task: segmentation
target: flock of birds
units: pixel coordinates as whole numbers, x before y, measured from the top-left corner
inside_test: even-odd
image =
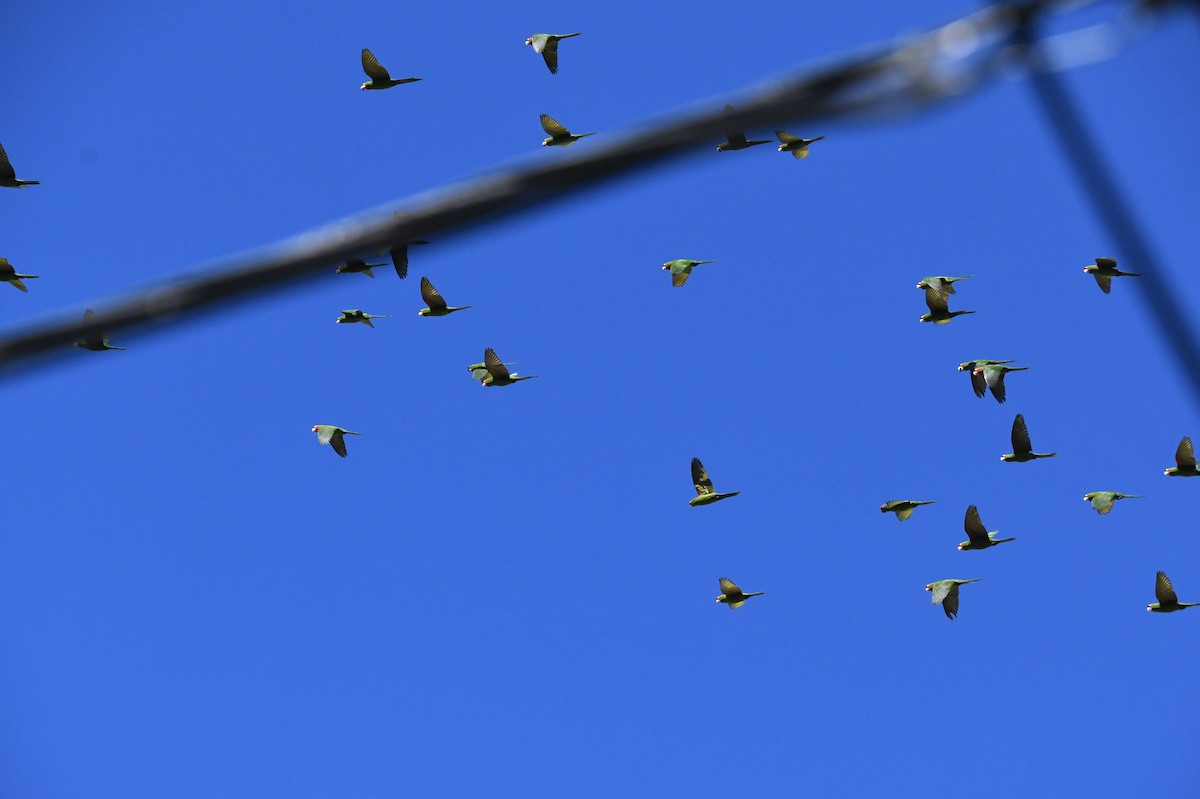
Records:
[[[1010,365],[1014,361],[979,359],[958,364],[958,370],[969,372],[974,395],[982,399],[989,391],[998,403],[1006,402],[1005,374],[1030,368]],[[949,309],[949,295],[957,293],[953,284],[973,276],[927,276],[916,285],[924,291],[928,311],[919,320],[943,326],[958,316],[975,312]],[[482,362],[471,364],[466,369],[485,387],[506,386],[538,377],[511,372],[492,348],[486,348]],[[999,538],[983,524],[976,504],[967,507],[963,526],[969,540],[958,544],[959,551],[987,549],[1016,538]],[[362,67],[368,78],[359,89],[382,90],[422,80],[418,77],[394,79],[368,48],[361,51]],[[1058,453],[1034,453],[1023,414],[1017,414],[1011,429],[1012,452],[999,456],[1005,462],[1023,462],[1052,457]],[[718,493],[699,458],[692,458],[691,473],[696,495],[688,503],[695,508],[739,495],[740,491]],[[939,580],[925,585],[950,620],[958,616],[960,587],[983,578]],[[524,41],[542,56],[550,72],[557,75],[559,41],[581,35],[577,32],[565,34],[534,34]],[[1155,586],[1157,602],[1147,605],[1147,611],[1167,613],[1199,605],[1180,602],[1166,573],[1157,571]],[[473,306],[450,306],[427,277],[420,278],[420,293],[427,307],[418,310],[419,316],[445,316]],[[541,146],[568,146],[596,132],[574,134],[548,114],[540,114],[540,124],[547,135]],[[1112,278],[1141,276],[1118,269],[1114,258],[1097,258],[1085,268],[1105,294],[1110,293]],[[1163,470],[1167,476],[1200,477],[1190,437],[1184,435],[1175,454],[1176,466]],[[311,428],[321,445],[329,445],[342,459],[348,455],[344,436],[363,434],[333,425],[317,424]],[[810,145],[826,137],[802,138],[777,129],[778,151],[791,153],[796,160],[808,157]],[[762,592],[746,592],[726,577],[720,577],[718,601],[734,610]],[[695,267],[716,261],[679,259],[666,262],[661,267],[670,273],[673,287],[683,287]],[[1117,500],[1142,497],[1109,491],[1095,491],[1083,496],[1100,515],[1109,514]],[[918,507],[936,503],[932,500],[889,500],[879,507],[882,513],[894,513],[899,521],[907,521]],[[23,188],[41,183],[18,178],[4,148],[0,144],[0,187]],[[388,251],[399,279],[408,275],[408,247],[430,242],[415,240],[398,243]],[[729,130],[717,151],[734,151],[772,142],[768,140],[748,140],[743,130]],[[26,281],[40,276],[18,273],[6,258],[0,258],[0,279],[27,293]],[[351,257],[335,269],[336,273],[362,273],[374,279],[372,269],[388,265]],[[360,323],[375,328],[371,320],[390,317],[348,308],[335,320],[337,324]],[[74,341],[76,347],[93,351],[117,350],[101,332]],[[95,316],[92,309],[85,310],[85,321]],[[725,106],[726,115],[732,113],[732,106]]]

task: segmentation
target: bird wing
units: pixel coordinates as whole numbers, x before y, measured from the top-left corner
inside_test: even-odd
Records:
[[[688,266],[677,272],[672,271],[672,287],[682,287],[687,281],[690,276],[693,267]]]
[[[809,154],[807,146],[796,149],[790,151],[792,155],[796,160],[807,158]]]
[[[1111,276],[1102,274],[1098,271],[1092,273],[1098,285],[1104,294],[1109,294],[1111,290]]]
[[[319,444],[328,445],[337,429],[336,427],[328,425],[317,425],[317,432]]]
[[[0,145],[0,179],[15,180],[16,178],[15,172],[2,145]]]
[[[1111,258],[1096,258],[1095,261],[1096,265],[1103,269],[1110,269],[1115,270],[1117,265],[1116,260]]]
[[[959,584],[953,582],[948,588],[942,602],[943,609],[947,617],[952,620],[956,617],[959,609]]]
[[[986,382],[983,374],[972,371],[970,377],[973,390],[976,396],[981,398],[985,396],[986,392]]]
[[[390,80],[390,75],[387,69],[381,66],[377,59],[369,49],[363,48],[361,53],[362,65],[364,71],[372,81],[385,82]]]
[[[713,484],[699,458],[693,458],[691,462],[691,472],[695,488],[699,496],[710,494],[714,492]]]
[[[986,543],[990,540],[986,529],[981,520],[977,507],[971,504],[966,511],[964,522],[964,529],[972,543]]]
[[[93,309],[87,308],[84,313],[83,318],[84,322],[92,320],[95,316],[95,313]]]
[[[401,279],[406,279],[408,271],[408,248],[406,244],[401,244],[390,249],[389,253],[392,259],[396,272]]]
[[[1195,468],[1196,464],[1192,443],[1190,437],[1184,435],[1177,449],[1175,456],[1176,463],[1179,468]]]
[[[931,285],[925,289],[925,301],[931,312],[935,313],[948,311],[948,305],[947,296],[944,291]]]
[[[331,435],[329,443],[337,454],[341,457],[345,458],[347,454],[343,431],[335,429]]]
[[[897,517],[900,521],[907,520],[911,516],[915,509],[915,506],[910,506],[905,508],[900,509],[895,512]]]
[[[1006,391],[1004,383],[1005,370],[985,367],[984,375],[987,386],[991,389],[993,396],[1002,404],[1006,398]]]
[[[1091,497],[1091,505],[1099,514],[1103,515],[1108,513],[1113,509],[1115,495],[1109,492],[1099,492]]]
[[[570,132],[561,124],[547,114],[541,114],[540,119],[541,125],[546,133],[553,137],[562,137],[569,136]]]
[[[729,129],[726,135],[728,142],[735,145],[746,146],[747,142],[744,131],[739,129]],[[724,109],[725,116],[730,116],[734,110],[732,105],[727,104]]]
[[[1162,571],[1158,571],[1156,576],[1155,593],[1160,605],[1165,604],[1174,604],[1178,602],[1176,593],[1167,575]]]
[[[539,50],[538,46],[538,42],[535,41],[533,47],[541,53],[548,68],[552,74],[557,74],[558,68],[558,39],[553,37],[547,37]]]
[[[947,580],[935,584],[936,586],[932,593],[932,604],[941,604],[954,586],[953,581]]]
[[[484,361],[485,367],[490,375],[494,378],[509,379],[511,374],[492,348],[486,348],[484,355]]]
[[[444,299],[433,285],[428,278],[423,276],[421,279],[420,288],[422,298],[431,309],[444,309],[448,306]]]
[[[722,577],[718,579],[721,592],[726,596],[742,594],[742,590],[728,578]]]
[[[7,258],[0,258],[0,279],[7,279],[8,276],[15,276],[16,272],[14,267],[10,263]]]
[[[1032,451],[1031,443],[1026,424],[1022,414],[1017,414],[1014,419],[1011,434],[1011,440],[1014,454],[1028,453]]]
[[[782,143],[786,144],[800,140],[798,137],[781,130],[776,130],[775,134],[778,140]]]

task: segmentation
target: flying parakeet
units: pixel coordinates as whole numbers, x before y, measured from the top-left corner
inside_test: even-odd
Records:
[[[383,68],[369,49],[363,47],[361,54],[362,68],[370,79],[359,86],[361,90],[381,90],[393,87],[397,85],[419,81],[421,78],[392,79],[387,69]]]
[[[953,620],[958,613],[959,599],[959,586],[979,581],[983,578],[977,578],[969,580],[946,579],[925,585],[925,590],[933,592],[932,600],[933,604],[941,604],[948,619]]]
[[[1156,573],[1155,592],[1158,602],[1147,605],[1147,611],[1153,612],[1168,613],[1200,605],[1200,603],[1180,603],[1169,579],[1163,570]]]
[[[675,287],[682,287],[687,281],[691,274],[693,268],[697,265],[717,262],[714,260],[698,260],[678,259],[666,262],[662,265],[662,269],[669,271],[672,276],[672,285]]]
[[[1139,495],[1128,495],[1116,492],[1106,491],[1100,491],[1098,492],[1091,492],[1084,495],[1084,500],[1089,501],[1096,512],[1101,515],[1107,515],[1112,509],[1116,500],[1127,498],[1143,498]]]
[[[958,364],[958,372],[968,371],[970,377],[973,390],[976,396],[980,398],[985,397],[987,390],[983,372],[975,373],[976,366],[981,366],[1007,364],[1015,361],[1011,360],[993,360],[979,359]]]
[[[0,145],[0,187],[21,188],[31,185],[40,185],[40,181],[18,179],[6,153],[2,145]]]
[[[558,45],[560,40],[581,35],[580,32],[566,34],[535,34],[525,39],[525,44],[532,46],[535,51],[542,55],[549,70],[552,74],[556,74],[558,70]]]
[[[341,316],[335,320],[337,324],[356,323],[365,323],[369,328],[375,329],[371,319],[378,318],[390,318],[390,315],[379,315],[366,313],[359,309],[341,310]]]
[[[315,425],[310,429],[317,433],[319,443],[325,445],[331,445],[334,450],[340,457],[345,458],[347,453],[344,437],[346,435],[361,435],[361,433],[350,431],[336,426],[328,425]]]
[[[1004,381],[1006,372],[1028,370],[1030,367],[1012,367],[996,364],[986,364],[984,365],[977,365],[973,371],[973,375],[977,375],[981,377],[997,402],[1003,404],[1006,399],[1006,391]],[[973,385],[976,378],[973,376]]]
[[[747,140],[744,131],[740,129],[729,130],[726,135],[726,141],[717,145],[717,151],[721,151],[742,150],[757,145],[769,143],[769,140]],[[725,116],[732,114],[734,109],[732,105],[725,105]]]
[[[912,514],[917,507],[930,504],[935,504],[937,501],[890,500],[880,506],[881,513],[893,512],[899,521],[907,520]]]
[[[0,282],[7,282],[23,292],[27,292],[27,288],[22,281],[26,279],[35,279],[40,277],[36,275],[26,274],[18,274],[15,269],[9,262],[7,258],[0,258]]]
[[[803,159],[808,157],[809,153],[809,145],[813,143],[824,139],[825,135],[809,139],[798,137],[781,130],[776,130],[775,134],[778,140],[781,142],[777,149],[780,152],[789,152],[797,159]]]
[[[1014,419],[1011,432],[1011,439],[1013,452],[1001,455],[1000,460],[1008,462],[1024,462],[1041,458],[1054,457],[1058,453],[1036,453],[1032,451],[1030,438],[1024,418],[1022,414],[1017,414]]]
[[[113,346],[109,344],[109,339],[101,333],[94,333],[76,340],[73,344],[77,347],[93,351],[116,350],[124,350],[127,348]],[[95,317],[94,311],[90,308],[85,310],[83,318],[85,322],[90,321]]]
[[[547,114],[540,114],[541,125],[549,137],[542,141],[542,146],[567,146],[586,136],[595,135],[595,131],[576,135],[569,132],[567,128],[562,125]]]
[[[711,504],[723,499],[738,495],[740,492],[717,493],[714,489],[713,484],[699,458],[693,458],[691,462],[691,472],[697,496],[689,500],[689,504],[693,507]]]
[[[1096,258],[1095,263],[1083,267],[1083,271],[1092,274],[1103,293],[1108,294],[1111,290],[1111,282],[1113,277],[1124,276],[1141,276],[1141,274],[1121,271],[1117,268],[1115,259],[1107,258]]]
[[[763,595],[765,592],[757,592],[745,593],[735,584],[724,576],[719,579],[719,585],[722,593],[716,598],[716,602],[725,604],[731,609],[735,609],[739,608],[751,597]]]
[[[958,545],[959,551],[986,549],[1001,543],[1015,540],[1014,537],[999,539],[994,536],[997,531],[987,531],[981,520],[978,510],[975,505],[970,505],[965,513],[964,526],[969,540]]]
[[[948,306],[947,294],[937,289],[927,288],[925,292],[925,301],[930,311],[920,317],[920,322],[932,322],[937,325],[944,325],[949,323],[955,316],[974,313],[974,311],[949,311]]]
[[[926,290],[931,289],[947,294],[956,294],[953,284],[954,282],[972,277],[972,275],[958,277],[948,276],[937,276],[925,277],[917,284],[917,288]]]
[[[1187,477],[1200,475],[1197,470],[1193,447],[1190,437],[1184,436],[1179,443],[1175,456],[1177,466],[1165,469],[1164,474],[1168,476],[1180,476]]]
[[[427,277],[422,276],[420,286],[421,296],[429,307],[419,310],[419,316],[444,316],[459,310],[467,309],[474,306],[449,306]]]
[[[386,266],[386,263],[366,263],[364,260],[356,258],[350,258],[343,264],[338,266],[335,270],[335,274],[354,273],[363,273],[371,278],[375,277],[372,271],[373,268]]]
[[[510,373],[505,365],[491,348],[485,349],[483,365],[487,373],[481,377],[481,383],[484,387],[495,386],[506,386],[524,380],[533,379],[538,376],[519,376],[515,373]]]

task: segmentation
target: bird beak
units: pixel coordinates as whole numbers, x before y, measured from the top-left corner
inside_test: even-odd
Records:
[[[532,37],[530,37],[525,40],[524,44],[527,45],[532,45]]]
[[[928,591],[932,591],[932,584],[928,584],[925,586],[925,590]]]

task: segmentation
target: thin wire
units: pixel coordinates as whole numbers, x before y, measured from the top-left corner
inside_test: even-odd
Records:
[[[492,222],[684,154],[734,128],[911,113],[969,91],[1004,72],[1010,61],[1012,43],[1029,19],[1055,9],[1081,6],[1081,2],[1042,0],[1038,2],[996,4],[899,43],[819,71],[775,82],[734,99],[738,110],[726,117],[722,102],[670,121],[646,125],[633,133],[555,164],[526,166],[457,185],[413,200],[402,218],[381,211],[341,221],[277,244],[239,265],[216,267],[116,299],[89,321],[66,317],[7,335],[0,342],[0,377],[10,376],[31,365],[36,355],[44,362],[68,352],[65,345],[85,336],[114,332],[140,325],[173,323],[228,302],[306,279],[349,257],[386,250],[396,244],[436,236]]]
[[[1142,276],[1135,283],[1141,297],[1192,390],[1193,399],[1200,406],[1200,349],[1185,312],[1171,287],[1168,268],[1156,255],[1138,223],[1134,206],[1126,200],[1093,135],[1085,123],[1077,105],[1057,74],[1039,68],[1039,58],[1034,38],[1036,19],[1031,15],[1017,31],[1016,40],[1020,46],[1028,48],[1028,63],[1032,66],[1030,84],[1043,112],[1053,128],[1064,157],[1072,166],[1088,200],[1099,215],[1102,223],[1112,234],[1126,264],[1131,263]]]

